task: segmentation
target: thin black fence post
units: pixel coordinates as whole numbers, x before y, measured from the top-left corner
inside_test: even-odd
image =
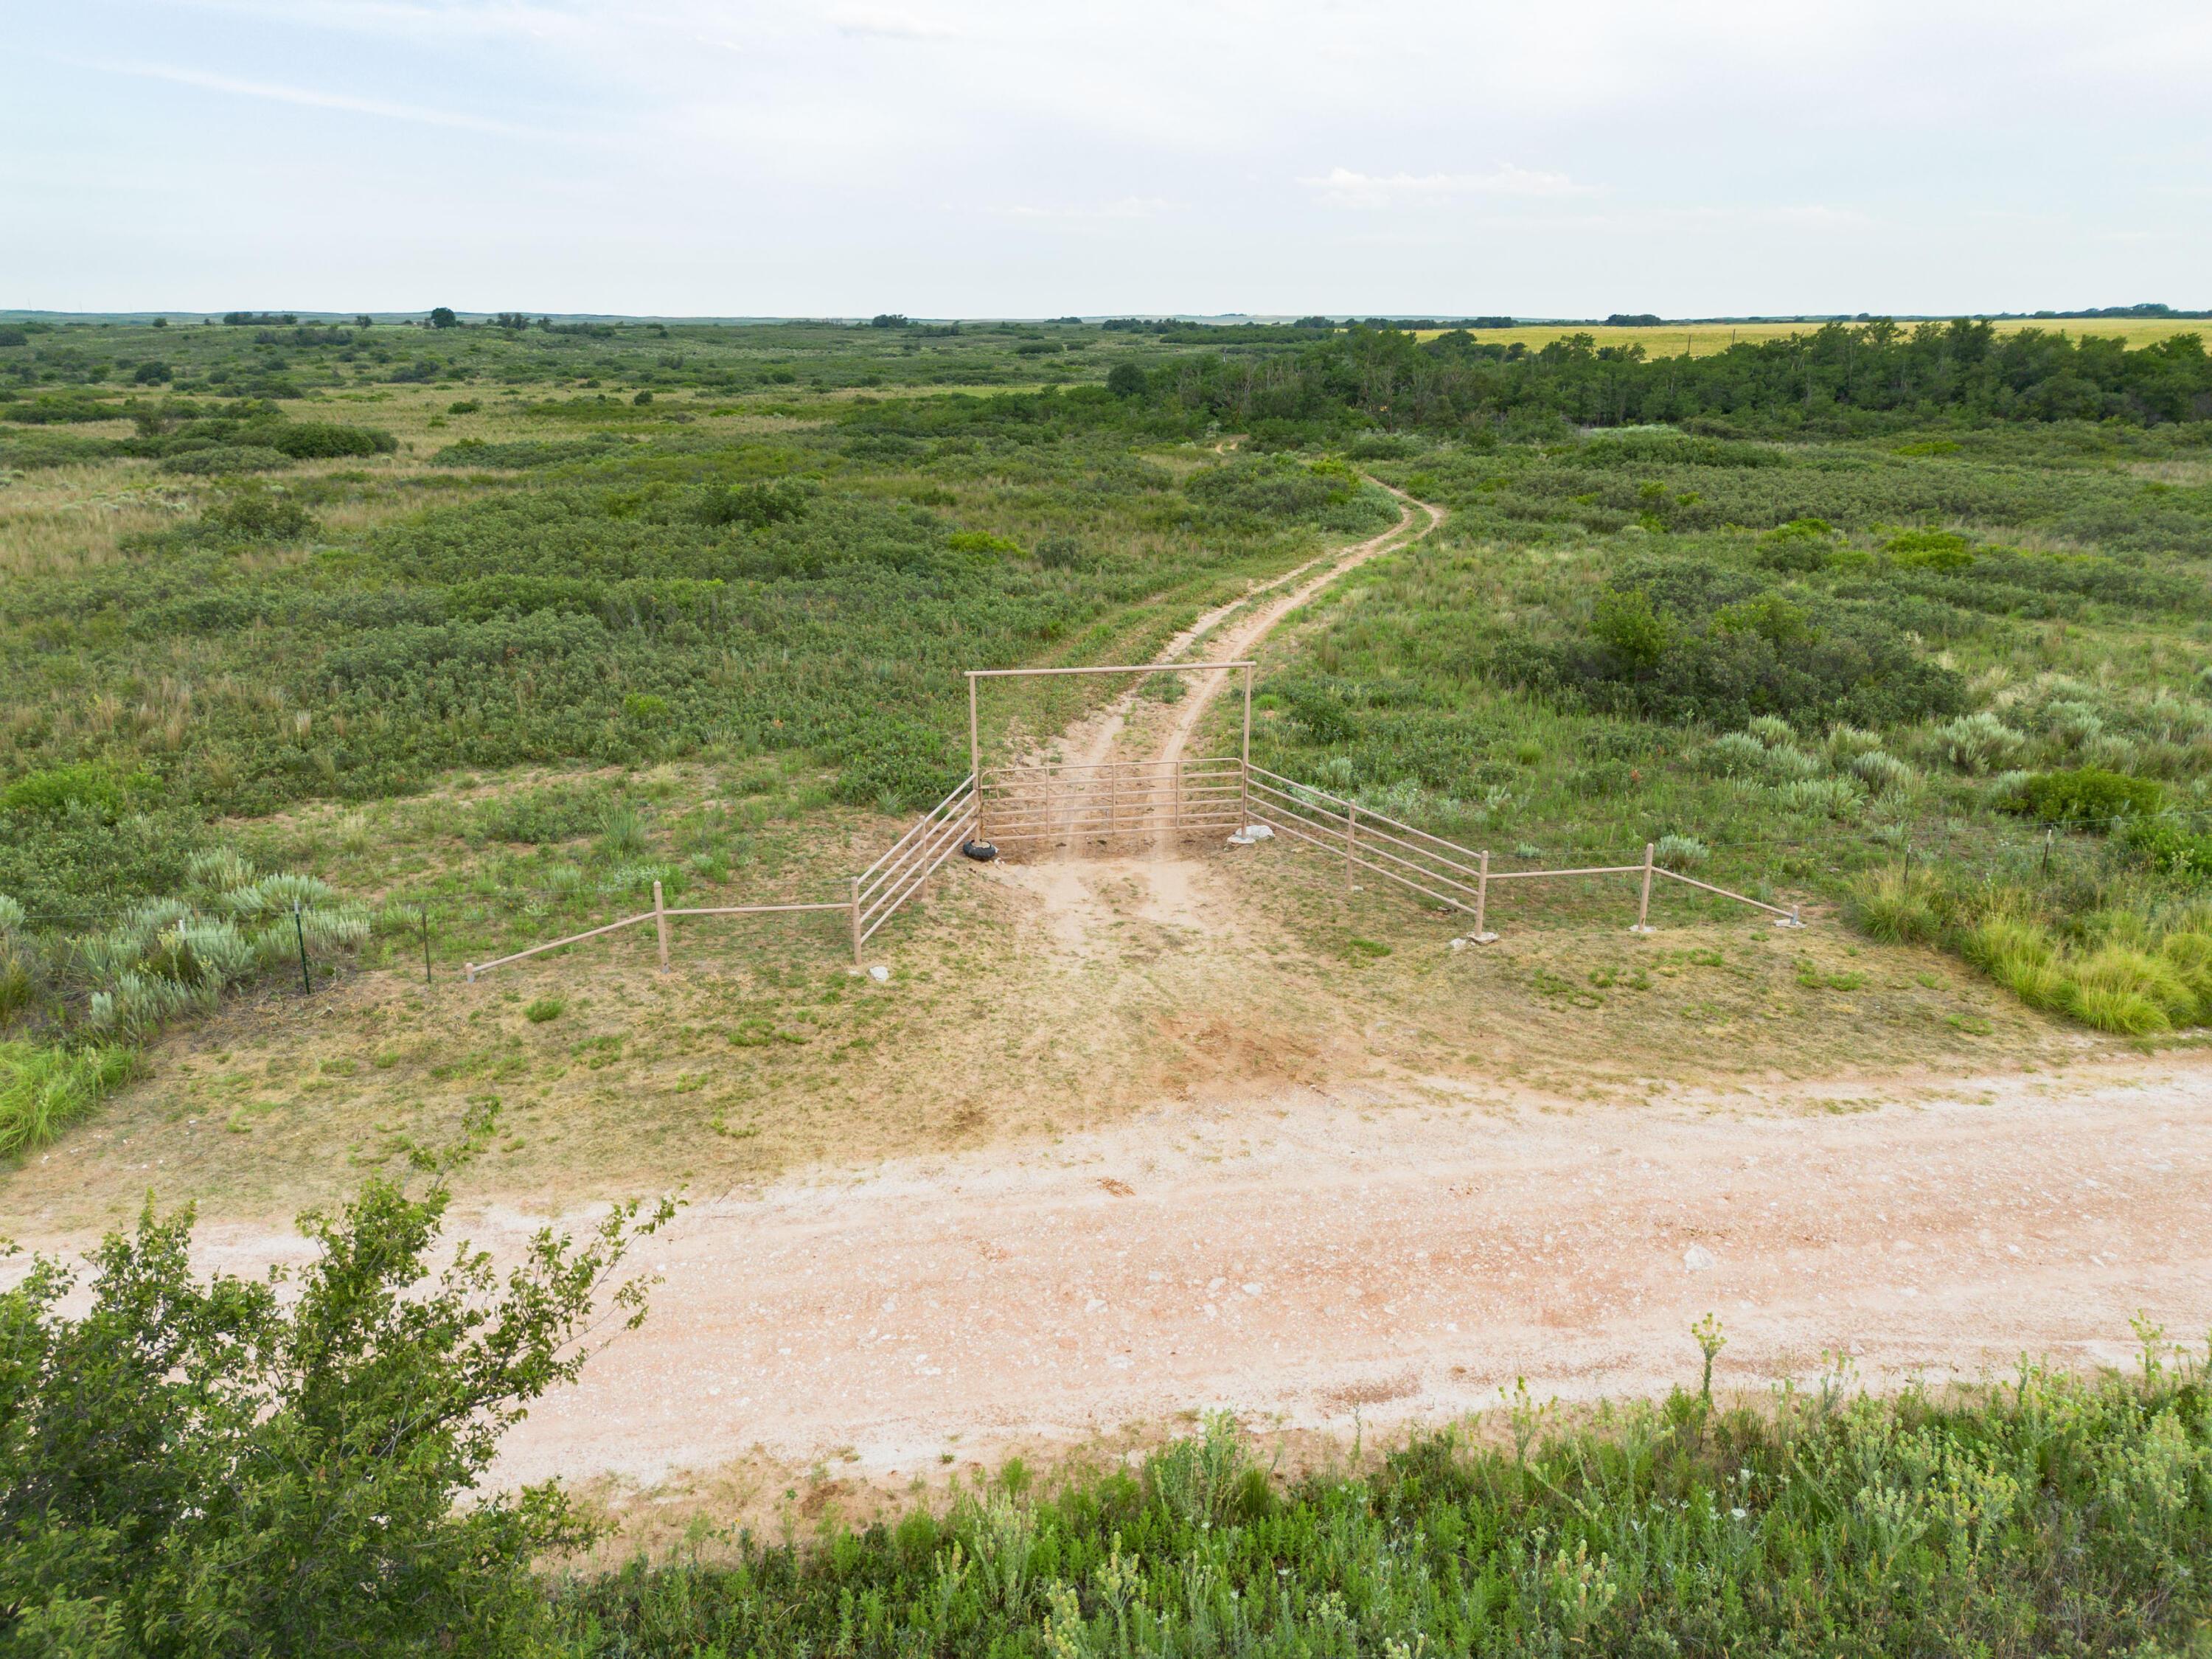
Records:
[[[295,900],[294,909],[295,931],[302,981],[303,994],[312,994],[312,986],[307,956],[304,940],[303,915],[301,904]]]

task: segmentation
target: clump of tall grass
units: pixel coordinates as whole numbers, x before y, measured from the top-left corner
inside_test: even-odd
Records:
[[[1924,871],[1887,867],[1868,873],[1851,887],[1845,902],[1846,915],[1860,930],[1878,941],[1892,944],[1937,942],[1944,931],[1944,896],[1939,884]]]
[[[2118,1035],[2137,1036],[2156,1035],[2170,1030],[2177,1024],[2194,1024],[2199,1017],[2197,997],[2185,979],[2160,957],[2130,946],[2110,944],[2069,965],[2072,982],[2067,1007],[2081,1022]]]
[[[106,1094],[128,1079],[136,1059],[129,1049],[98,1044],[77,1048],[27,1041],[0,1042],[0,1160],[14,1161],[56,1140],[68,1128],[91,1113]]]
[[[1692,836],[1669,833],[1660,837],[1655,847],[1654,860],[1660,866],[1685,874],[1708,863],[1711,851],[1705,842]]]
[[[2145,1037],[2212,1022],[2212,918],[2193,908],[2160,917],[2126,910],[2099,913],[2081,925],[2087,944],[2072,944],[2022,909],[2017,895],[1996,894],[1972,902],[1948,890],[1930,872],[1891,868],[1863,876],[1851,891],[1846,913],[1861,931],[1886,943],[1946,943],[2026,1005],[2120,1036]]]

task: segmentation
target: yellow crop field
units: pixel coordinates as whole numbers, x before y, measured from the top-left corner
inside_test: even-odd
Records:
[[[1510,329],[1471,331],[1484,343],[1521,343],[1532,350],[1571,334],[1587,334],[1601,347],[1642,343],[1650,356],[1712,355],[1736,343],[1770,341],[1815,331],[1822,325],[1805,322],[1752,322],[1650,326],[1612,326],[1566,324],[1532,324]],[[1994,324],[2000,335],[2032,328],[2066,332],[2075,337],[2122,337],[2131,349],[2185,332],[2212,334],[2212,322],[2203,319],[2003,319]],[[1430,339],[1443,331],[1421,330],[1417,337]]]

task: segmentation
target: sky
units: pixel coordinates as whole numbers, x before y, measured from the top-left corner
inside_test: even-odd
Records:
[[[2212,5],[2196,0],[906,0],[832,4],[626,0],[21,0],[0,59],[0,307],[64,309],[516,310],[676,315],[1031,316],[1144,313],[1578,316],[1959,313],[2212,300]]]

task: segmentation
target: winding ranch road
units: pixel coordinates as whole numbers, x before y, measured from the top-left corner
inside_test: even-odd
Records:
[[[1696,1375],[1692,1322],[1717,1311],[1729,1337],[1721,1375],[1733,1385],[1820,1372],[1824,1352],[1846,1352],[1873,1383],[2000,1370],[2027,1352],[2081,1364],[2123,1362],[2138,1309],[2192,1344],[2212,1328],[2212,1056],[2197,1054],[1957,1084],[1911,1102],[1838,1114],[1810,1099],[1607,1109],[1389,1105],[1294,1092],[1212,1109],[1177,1104],[1097,1134],[777,1185],[758,1198],[695,1206],[649,1252],[664,1277],[647,1325],[594,1359],[578,1389],[544,1403],[509,1439],[502,1473],[515,1479],[612,1471],[644,1482],[759,1448],[799,1462],[849,1446],[872,1476],[931,1470],[957,1438],[963,1460],[1012,1442],[1061,1441],[1217,1403],[1291,1424],[1343,1429],[1486,1407],[1522,1375],[1537,1398],[1657,1394]]]

